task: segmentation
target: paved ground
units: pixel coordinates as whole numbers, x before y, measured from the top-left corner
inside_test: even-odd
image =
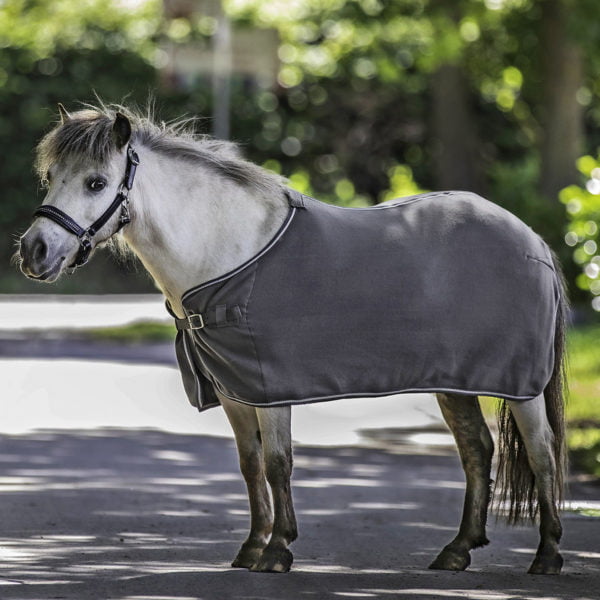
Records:
[[[293,546],[296,560],[293,572],[285,575],[254,574],[227,566],[243,538],[248,518],[244,489],[237,470],[235,451],[231,440],[153,431],[90,430],[78,432],[48,432],[4,438],[0,441],[1,470],[0,599],[36,598],[101,599],[282,599],[387,598],[598,599],[600,587],[600,520],[571,513],[564,514],[566,569],[561,577],[527,576],[525,572],[537,542],[534,528],[512,528],[491,524],[491,545],[474,553],[472,569],[464,574],[427,571],[428,562],[451,536],[461,513],[462,475],[455,455],[446,453],[410,454],[401,442],[376,449],[353,447],[327,448],[297,447],[294,489],[301,536]],[[598,487],[575,484],[572,491],[578,499],[598,499]]]
[[[38,341],[37,351],[6,340],[0,346],[0,379],[3,383],[0,454],[0,599],[220,599],[292,599],[379,598],[424,599],[435,598],[589,600],[600,599],[600,519],[573,510],[564,514],[564,574],[557,578],[525,575],[538,541],[535,527],[509,528],[492,520],[489,534],[491,545],[473,553],[473,565],[467,573],[430,572],[425,567],[453,535],[460,517],[464,479],[454,451],[443,446],[448,436],[419,430],[438,423],[431,398],[407,397],[400,413],[393,399],[380,401],[374,415],[362,410],[360,403],[333,403],[296,409],[296,466],[293,485],[301,536],[292,547],[297,561],[288,575],[253,574],[228,567],[245,534],[248,520],[246,499],[231,438],[224,437],[226,424],[218,410],[197,415],[186,403],[166,346],[125,365],[71,359],[87,351],[54,343],[53,360],[48,360],[49,346]],[[571,487],[572,507],[600,507],[600,486],[574,478]],[[124,358],[104,347],[102,358]],[[442,442],[435,447],[415,445],[415,441]],[[399,424],[414,429],[398,431]],[[316,446],[328,442],[336,446]]]

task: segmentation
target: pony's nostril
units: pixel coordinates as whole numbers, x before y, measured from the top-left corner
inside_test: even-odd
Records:
[[[36,242],[34,246],[33,255],[33,260],[38,263],[42,262],[47,258],[48,254],[48,245],[41,239]]]

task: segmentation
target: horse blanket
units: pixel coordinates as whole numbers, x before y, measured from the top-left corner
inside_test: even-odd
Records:
[[[233,271],[188,290],[181,299],[187,318],[177,320],[176,352],[189,401],[201,411],[219,403],[215,390],[231,399],[253,406],[291,405],[349,397],[366,397],[405,392],[452,392],[528,400],[542,393],[552,373],[554,361],[554,335],[560,286],[549,248],[530,228],[502,208],[474,194],[463,192],[427,193],[364,209],[334,207],[290,190],[290,211],[280,230],[260,253]]]

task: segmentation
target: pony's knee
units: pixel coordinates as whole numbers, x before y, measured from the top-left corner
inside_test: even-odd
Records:
[[[240,470],[243,476],[246,481],[255,481],[262,478],[264,475],[264,470],[261,450],[259,449],[249,452],[240,453]]]
[[[257,413],[260,426],[265,469],[265,474],[270,484],[276,486],[289,481],[292,469],[292,452],[290,428],[290,412],[289,407],[270,409],[262,409]]]
[[[292,473],[292,459],[291,452],[287,450],[283,450],[279,451],[265,452],[265,473],[267,480],[272,487],[288,484]]]

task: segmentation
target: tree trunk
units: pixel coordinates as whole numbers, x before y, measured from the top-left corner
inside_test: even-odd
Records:
[[[542,90],[543,94],[540,119],[541,128],[540,145],[541,164],[539,190],[548,200],[555,201],[560,190],[566,186],[577,181],[576,159],[581,155],[583,147],[583,108],[577,100],[577,93],[583,82],[583,64],[581,48],[568,37],[568,11],[564,0],[542,0],[540,4],[541,12],[541,46],[543,83]]]
[[[431,129],[432,152],[435,163],[435,180],[437,189],[462,189],[485,194],[485,187],[480,152],[480,147],[472,110],[470,93],[461,66],[452,64],[442,64],[433,75],[431,83],[432,102]]]

